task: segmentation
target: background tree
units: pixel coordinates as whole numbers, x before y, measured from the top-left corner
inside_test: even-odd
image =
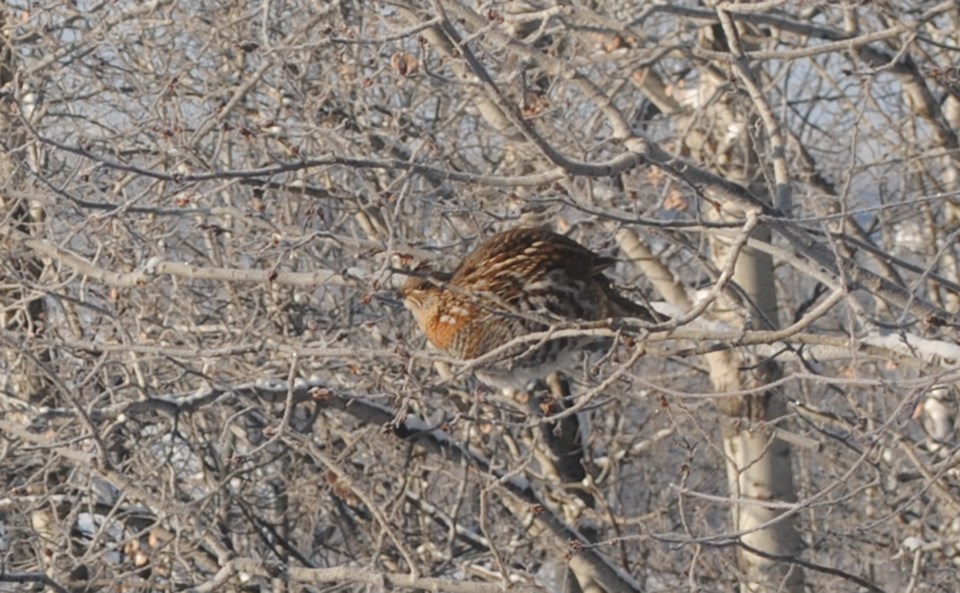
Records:
[[[956,410],[957,244],[958,10],[955,2],[904,4],[546,2],[154,2],[7,4],[4,9],[0,107],[3,344],[1,588],[68,591],[411,589],[455,591],[538,591],[783,590],[954,591],[960,538]],[[659,324],[627,321],[564,330],[616,334],[619,346],[545,389],[511,399],[479,386],[463,368],[428,348],[395,297],[401,269],[426,258],[448,270],[483,237],[518,224],[545,224],[620,260],[613,275],[636,301],[647,295],[669,319]]]

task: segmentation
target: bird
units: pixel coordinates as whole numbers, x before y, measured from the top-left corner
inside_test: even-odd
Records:
[[[615,259],[599,255],[568,237],[542,228],[519,227],[497,233],[484,240],[450,272],[435,271],[428,263],[415,269],[400,290],[400,296],[429,342],[452,357],[465,361],[477,359],[524,335],[547,331],[553,324],[572,321],[594,321],[612,318],[634,317],[653,322],[658,321],[647,307],[636,303],[618,293],[603,272],[615,263]],[[480,382],[505,391],[518,391],[554,372],[575,364],[581,352],[611,344],[610,337],[576,336],[544,339],[517,344],[492,360],[485,360],[473,370]]]

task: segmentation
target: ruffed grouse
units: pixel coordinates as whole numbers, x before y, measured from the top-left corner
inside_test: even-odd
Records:
[[[468,361],[479,357],[523,335],[546,331],[553,323],[577,320],[589,321],[617,317],[636,317],[650,321],[655,320],[648,309],[618,294],[602,272],[614,263],[613,259],[596,254],[573,240],[557,233],[535,228],[517,228],[495,234],[484,241],[449,274],[425,271],[410,277],[401,289],[401,295],[430,342],[452,356]],[[475,369],[478,378],[489,385],[506,389],[523,389],[531,382],[575,363],[579,352],[611,343],[608,337],[579,336],[557,338],[523,343]]]

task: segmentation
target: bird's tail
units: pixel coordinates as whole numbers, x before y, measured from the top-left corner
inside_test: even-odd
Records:
[[[616,317],[634,317],[650,323],[660,323],[667,319],[654,311],[651,307],[637,303],[632,300],[627,298],[620,294],[608,279],[604,279],[601,285],[609,301],[613,306],[612,314]]]

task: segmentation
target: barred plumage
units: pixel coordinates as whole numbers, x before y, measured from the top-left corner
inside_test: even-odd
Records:
[[[575,320],[591,321],[614,317],[638,317],[653,320],[648,310],[618,294],[602,272],[614,263],[613,259],[598,255],[571,239],[549,231],[533,228],[518,228],[496,234],[483,242],[461,262],[452,274],[427,273],[409,278],[401,290],[401,295],[430,342],[451,355],[466,360],[475,359],[523,335],[546,330],[552,322]],[[501,388],[523,389],[529,382],[574,363],[578,352],[610,341],[591,337],[551,339],[531,350],[530,344],[519,346],[478,370],[476,376],[486,383]]]

